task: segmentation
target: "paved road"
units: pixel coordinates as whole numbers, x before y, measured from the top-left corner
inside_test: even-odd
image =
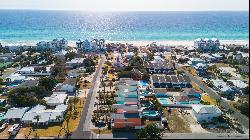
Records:
[[[244,128],[242,128],[245,133],[249,133],[249,118],[242,114],[236,109],[228,104],[225,100],[221,100],[221,106],[227,110],[229,109],[234,110],[234,113],[230,115],[234,118],[237,119],[241,126],[244,126]],[[215,92],[205,85],[195,77],[189,73],[184,70],[183,68],[183,70],[186,74],[187,75],[189,76],[191,81],[195,82],[198,86],[210,96],[215,99],[220,99],[220,96],[217,94]]]
[[[101,60],[98,67],[95,75],[92,82],[94,83],[94,84],[89,91],[87,98],[85,102],[85,106],[83,108],[81,116],[80,122],[76,131],[74,133],[73,131],[72,138],[75,139],[90,139],[92,136],[92,134],[90,130],[89,129],[89,125],[91,121],[92,111],[92,110],[94,106],[95,95],[96,93],[97,87],[99,87],[99,81],[101,74],[101,70],[103,65],[105,61],[105,58],[103,54],[101,57]]]
[[[163,137],[163,139],[249,139],[249,135],[245,134],[239,134],[223,133],[165,133]]]
[[[166,139],[249,139],[249,135],[245,134],[226,133],[164,133],[163,137],[161,138]],[[135,139],[135,135],[131,133],[125,132],[119,132],[121,133],[113,134],[101,134],[99,137],[95,136],[92,138],[97,139]]]

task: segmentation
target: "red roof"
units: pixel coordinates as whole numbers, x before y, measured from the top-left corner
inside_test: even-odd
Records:
[[[125,102],[126,105],[136,105],[138,103],[136,102]]]
[[[122,109],[117,109],[117,112],[115,113],[123,113],[125,111]]]

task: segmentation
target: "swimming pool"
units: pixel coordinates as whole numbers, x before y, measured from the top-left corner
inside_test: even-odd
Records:
[[[8,84],[10,85],[6,85],[9,87],[16,87],[20,84]]]
[[[148,86],[148,83],[145,81],[141,80],[140,82],[139,80],[139,84],[143,86]]]
[[[2,121],[4,117],[5,114],[4,113],[0,113],[0,121]]]
[[[168,105],[168,102],[166,98],[158,98],[159,102],[163,105]]]
[[[143,111],[143,115],[146,116],[154,117],[159,115],[158,111],[154,111],[146,110],[148,111]]]

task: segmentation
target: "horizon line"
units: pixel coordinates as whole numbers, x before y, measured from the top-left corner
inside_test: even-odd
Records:
[[[80,10],[66,9],[68,10],[62,9],[28,9],[24,8],[20,9],[15,9],[7,8],[9,9],[5,8],[7,9],[3,8],[5,9],[0,9],[1,10],[16,10],[20,11],[24,10],[29,11],[69,11],[86,12],[249,12],[249,10]]]

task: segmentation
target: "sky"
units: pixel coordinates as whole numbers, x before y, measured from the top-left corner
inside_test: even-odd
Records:
[[[28,9],[51,10],[73,10],[94,11],[249,11],[249,0],[0,0],[0,9]]]

